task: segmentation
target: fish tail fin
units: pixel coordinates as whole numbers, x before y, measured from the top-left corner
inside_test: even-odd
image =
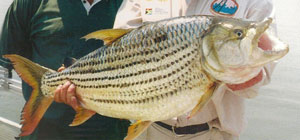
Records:
[[[18,74],[25,82],[31,86],[33,90],[32,91],[30,98],[27,102],[23,109],[22,116],[22,120],[21,124],[22,124],[21,132],[20,136],[25,136],[29,135],[33,132],[46,111],[53,101],[53,97],[47,97],[42,94],[41,87],[41,79],[44,73],[48,71],[54,71],[47,68],[41,66],[21,56],[17,55],[5,55],[2,57],[9,59],[13,64],[15,70]]]

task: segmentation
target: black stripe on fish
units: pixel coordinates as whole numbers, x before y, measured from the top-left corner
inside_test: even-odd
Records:
[[[95,89],[108,88],[110,87],[115,88],[123,88],[132,86],[142,84],[147,84],[158,81],[159,80],[175,75],[182,70],[186,68],[193,62],[195,58],[191,58],[193,59],[190,61],[189,61],[179,68],[167,74],[163,75],[159,75],[159,76],[148,79],[141,81],[134,82],[130,83],[112,84],[98,85],[82,85],[79,83],[76,84],[77,87],[84,88],[97,88]],[[59,85],[57,84],[52,84],[54,85],[48,85],[51,87],[55,87]],[[191,72],[191,69],[183,74],[186,75],[190,72]],[[72,82],[72,80],[74,81],[76,79],[70,79]],[[84,81],[79,81],[82,82],[86,82],[86,80]],[[92,80],[90,79],[89,79],[90,81]]]
[[[165,59],[170,56],[175,55],[179,52],[180,52],[188,48],[188,45],[186,43],[185,45],[181,47],[176,49],[171,52],[164,55],[159,59],[160,58],[153,57],[146,60],[137,61],[126,64],[119,65],[115,67],[108,67],[103,69],[95,70],[87,69],[89,70],[83,70],[78,67],[78,69],[75,68],[77,67],[73,67],[73,70],[68,71],[51,75],[45,77],[45,79],[50,79],[64,75],[72,75],[81,74],[94,73],[98,73],[102,72],[111,71],[118,69],[125,69],[125,68],[140,64],[147,63],[163,61]],[[186,57],[184,54],[183,57],[181,57],[173,62],[172,66],[175,62],[177,63]],[[62,78],[58,79],[55,79],[51,81],[46,82],[49,83],[60,81],[64,79]],[[196,52],[196,50],[192,50],[191,53],[186,54],[189,55],[187,56]],[[82,66],[85,67],[86,65]],[[118,76],[121,77],[123,76]],[[62,74],[63,73],[65,74]]]
[[[153,96],[148,96],[144,98],[138,99],[139,100],[135,99],[128,100],[123,99],[119,100],[105,99],[99,99],[84,97],[92,101],[96,102],[112,104],[134,104],[149,103],[150,101],[154,102],[164,98],[165,97],[167,97],[175,95],[179,92],[184,90],[191,89],[196,85],[192,85],[188,87],[184,88],[181,87],[186,87],[182,85],[188,85],[186,84],[192,83],[193,78],[190,78],[185,81],[180,85],[177,86],[179,87],[175,89],[171,91],[170,91],[160,94]],[[168,82],[169,85],[173,83],[174,82]],[[158,90],[153,90],[149,92],[154,92]],[[166,85],[164,89],[169,88]],[[130,94],[127,95],[130,96]],[[139,92],[140,94],[140,91]]]
[[[138,76],[142,74],[159,71],[165,69],[166,69],[172,65],[173,65],[184,59],[197,52],[197,50],[192,50],[192,51],[173,61],[168,64],[154,68],[143,70],[139,71],[135,73],[131,73],[123,75],[119,75],[114,77],[107,77],[107,76],[100,78],[101,77],[93,78],[89,78],[85,79],[79,78],[71,78],[70,76],[69,80],[74,81],[86,82],[87,81],[93,81],[93,79],[96,79],[96,81],[106,80],[106,79],[110,80],[114,80],[116,79],[130,77],[134,76]],[[65,80],[64,76],[60,78],[51,80],[52,81],[47,81],[47,82],[51,88],[52,87],[57,86],[57,84],[53,84],[53,85],[50,83],[55,83],[59,81]],[[183,69],[189,65],[193,62],[195,58],[192,58],[191,60],[186,63],[176,70],[178,72],[182,69]],[[173,72],[163,76],[162,78],[158,77],[152,78],[154,79],[149,79],[150,82],[155,81],[158,79],[167,78],[164,76],[168,76],[169,77],[173,75],[175,71],[173,71]],[[122,86],[117,86],[113,85],[113,87],[128,87],[132,84],[122,84]],[[99,73],[104,71],[101,70],[98,70],[99,72],[96,71],[95,73]],[[83,86],[82,88],[89,88],[89,86],[87,87]],[[105,86],[103,85],[104,87],[96,87],[99,88],[105,88]],[[92,73],[87,71],[86,71],[86,73]],[[85,74],[84,72],[83,74]],[[141,82],[140,84],[142,84]],[[80,86],[79,84],[78,86]]]

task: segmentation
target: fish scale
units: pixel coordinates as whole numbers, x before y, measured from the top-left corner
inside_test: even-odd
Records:
[[[97,113],[108,116],[128,119],[145,120],[149,120],[153,121],[165,119],[188,111],[187,108],[192,109],[197,103],[203,93],[198,91],[206,91],[212,83],[206,75],[201,71],[200,58],[201,58],[200,49],[197,45],[199,42],[199,38],[209,26],[212,21],[206,17],[192,17],[183,19],[179,18],[174,21],[163,21],[156,24],[149,24],[131,32],[113,43],[109,46],[101,48],[80,59],[76,63],[60,73],[54,73],[44,77],[45,82],[48,83],[46,88],[52,88],[46,91],[53,91],[57,86],[69,80],[76,85],[76,90],[83,101],[82,102],[85,108],[95,110]],[[177,111],[171,111],[173,107],[178,107],[178,102],[182,102]],[[169,112],[164,115],[164,112]]]

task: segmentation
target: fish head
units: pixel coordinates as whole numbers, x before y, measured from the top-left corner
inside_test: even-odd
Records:
[[[210,73],[214,77],[218,80],[228,83],[236,84],[244,82],[251,79],[259,73],[264,65],[280,58],[287,54],[288,50],[288,45],[279,40],[272,32],[266,31],[269,27],[272,22],[272,18],[269,18],[259,22],[253,21],[248,21],[240,19],[226,18],[216,18],[212,26],[209,30],[206,35],[203,36],[202,51],[202,65],[206,71]],[[263,38],[267,41],[266,45],[272,46],[268,49],[263,49],[258,45],[260,40]]]

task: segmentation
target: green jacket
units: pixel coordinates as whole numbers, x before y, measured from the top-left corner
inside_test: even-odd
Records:
[[[66,57],[70,57],[79,58],[102,46],[104,42],[97,40],[84,41],[81,37],[91,32],[102,29],[112,28],[116,13],[123,0],[103,0],[95,5],[88,14],[80,0],[14,0],[14,1],[8,10],[3,26],[0,41],[0,55],[7,54],[19,54],[43,66],[56,70],[62,65],[63,61]],[[44,119],[48,119],[53,120],[68,129],[68,125],[72,120],[74,116],[74,111],[67,105],[63,104],[53,103],[46,112]],[[89,123],[93,125],[98,124],[100,127],[110,125],[124,125],[124,128],[128,126],[128,122],[105,117],[99,115],[95,115],[85,124],[87,128]],[[29,100],[31,89],[24,81],[22,87],[25,100]],[[5,67],[11,69],[12,67],[10,63],[5,59],[1,58],[0,64]],[[114,133],[120,130],[110,130],[110,132],[102,135],[116,134]],[[119,135],[123,137],[126,132],[123,132],[123,128],[120,128],[124,134]]]

